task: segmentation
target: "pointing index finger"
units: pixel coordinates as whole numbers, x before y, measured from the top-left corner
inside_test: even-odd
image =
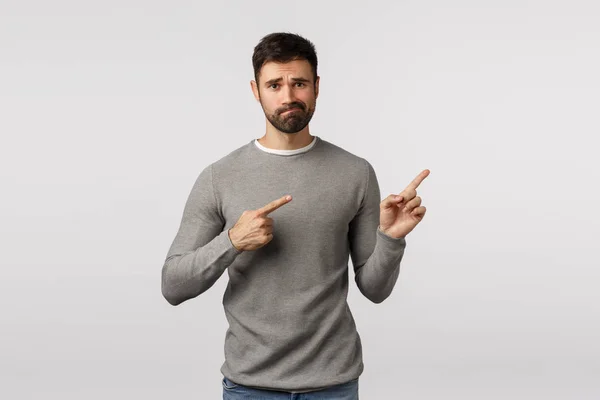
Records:
[[[264,215],[268,215],[270,213],[274,211],[283,205],[291,201],[291,197],[289,194],[278,199],[273,201],[262,207],[257,210],[260,213]]]
[[[431,170],[425,169],[409,184],[407,188],[409,188],[416,189],[421,183],[429,174]]]

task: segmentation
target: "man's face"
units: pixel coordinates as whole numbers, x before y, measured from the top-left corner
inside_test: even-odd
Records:
[[[255,97],[259,101],[267,119],[275,128],[284,133],[297,133],[306,127],[314,114],[318,92],[319,77],[314,80],[310,64],[307,60],[296,60],[286,63],[268,62],[263,65],[260,71],[258,82],[252,81],[252,87]]]

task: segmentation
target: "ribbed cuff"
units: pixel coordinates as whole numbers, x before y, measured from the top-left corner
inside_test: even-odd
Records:
[[[241,254],[244,250],[238,250],[233,244],[230,237],[229,236],[229,232],[228,232],[230,228],[224,230],[220,235],[224,237],[220,238],[223,240],[224,244],[228,247],[228,251],[230,251],[237,255],[237,254]]]
[[[378,226],[377,231],[378,236],[388,243],[394,246],[399,246],[404,247],[406,244],[406,239],[407,238],[403,237],[396,238],[388,235],[381,230],[380,226]]]

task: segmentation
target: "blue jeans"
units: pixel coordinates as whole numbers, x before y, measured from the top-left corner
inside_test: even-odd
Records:
[[[236,383],[224,377],[222,381],[223,391],[223,400],[359,400],[358,393],[358,378],[342,384],[335,385],[325,389],[304,393],[295,393],[284,391],[279,391],[263,390],[245,386]]]

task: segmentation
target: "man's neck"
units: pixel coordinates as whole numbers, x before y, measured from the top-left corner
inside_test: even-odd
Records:
[[[278,131],[272,132],[267,131],[266,135],[256,140],[263,146],[267,148],[279,150],[295,150],[309,145],[314,140],[314,136],[310,135],[307,127],[299,132],[292,134],[283,133]]]

